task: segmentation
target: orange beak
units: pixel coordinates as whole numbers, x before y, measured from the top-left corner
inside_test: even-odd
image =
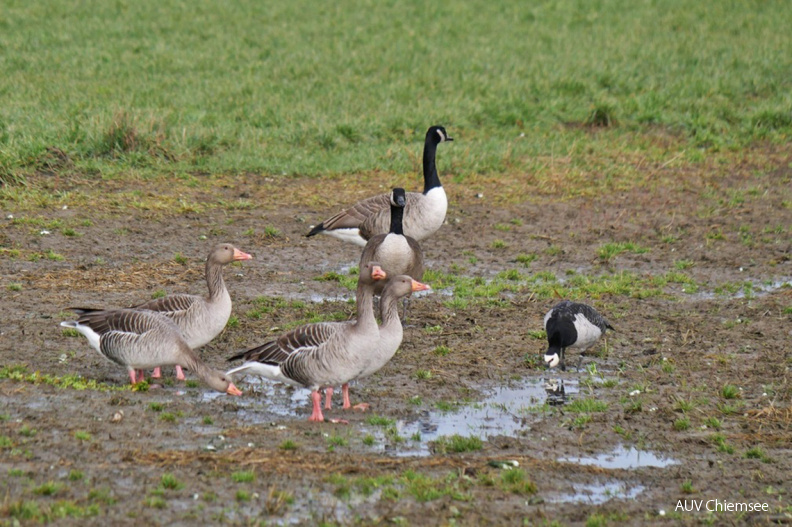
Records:
[[[383,280],[387,278],[387,273],[379,266],[374,265],[371,273],[372,279],[377,280]]]
[[[412,290],[413,292],[430,290],[431,288],[430,286],[424,283],[419,282],[415,280],[412,280]]]
[[[230,383],[228,389],[227,387],[226,394],[236,396],[240,396],[244,393],[236,387],[233,383]]]
[[[234,248],[233,257],[233,261],[249,260],[253,258],[251,255],[241,251],[238,249]]]

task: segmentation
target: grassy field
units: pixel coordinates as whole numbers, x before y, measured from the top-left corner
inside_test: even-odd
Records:
[[[625,0],[526,2],[316,2],[144,2],[5,2],[0,12],[0,179],[21,182],[27,174],[56,167],[88,175],[209,173],[342,174],[376,170],[401,173],[419,168],[418,145],[428,125],[442,122],[458,140],[457,147],[445,153],[444,168],[460,182],[476,174],[539,173],[548,169],[548,159],[569,156],[570,171],[615,176],[625,168],[602,160],[617,154],[634,152],[664,161],[670,138],[680,161],[697,162],[703,157],[763,140],[784,142],[792,129],[792,9],[785,1],[735,1],[698,4],[674,0],[632,2]],[[606,133],[590,134],[591,127],[607,128]]]

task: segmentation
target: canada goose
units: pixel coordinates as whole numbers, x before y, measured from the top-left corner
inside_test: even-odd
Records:
[[[205,266],[205,275],[208,288],[208,296],[184,294],[175,294],[152,300],[130,308],[155,311],[167,316],[179,327],[186,342],[194,350],[204,346],[223,331],[232,312],[232,301],[223,279],[222,270],[224,266],[235,261],[250,260],[252,256],[227,243],[222,243],[214,246],[207,258]],[[176,375],[179,380],[186,379],[180,367],[177,363]],[[155,367],[152,378],[159,378],[161,374],[160,367]]]
[[[437,231],[445,220],[448,202],[437,172],[435,160],[437,145],[446,141],[453,141],[442,126],[431,126],[426,133],[423,155],[424,189],[422,193],[411,192],[407,193],[404,214],[404,234],[421,242]],[[381,194],[360,201],[314,227],[307,235],[309,237],[321,232],[365,247],[368,239],[375,235],[388,233],[390,222],[389,206],[391,194]]]
[[[417,281],[421,281],[424,271],[423,253],[420,246],[415,239],[404,235],[402,219],[406,201],[405,190],[401,188],[394,188],[391,194],[390,203],[391,224],[389,232],[385,234],[378,234],[369,239],[361,256],[360,265],[364,265],[370,261],[378,261],[388,276],[408,275]],[[375,294],[380,295],[388,282],[379,281],[375,286]]]
[[[562,370],[566,370],[565,361],[565,350],[569,348],[582,350],[580,359],[582,362],[582,354],[597,342],[607,329],[615,330],[610,323],[592,307],[588,305],[564,300],[553,307],[544,317],[544,325],[546,330],[549,346],[544,359],[550,368],[555,368],[560,362]]]
[[[226,374],[247,373],[257,375],[273,380],[310,389],[313,408],[309,421],[323,421],[319,389],[328,386],[345,385],[362,371],[367,363],[367,356],[379,340],[379,330],[373,309],[373,290],[375,281],[386,277],[378,263],[370,262],[360,269],[356,295],[357,303],[357,319],[351,322],[334,324],[326,323],[310,324],[289,332],[274,340],[236,355],[228,360],[245,359],[244,364],[230,370]],[[345,408],[348,403],[348,388],[345,388]]]
[[[242,395],[239,391],[224,373],[212,369],[199,359],[183,338],[179,329],[172,321],[163,315],[152,311],[128,309],[105,311],[90,310],[86,312],[78,308],[69,308],[79,315],[78,320],[61,322],[61,326],[75,329],[87,338],[90,345],[106,358],[115,363],[127,367],[133,385],[144,379],[142,370],[161,365],[180,365],[192,371],[213,389],[233,395]]]

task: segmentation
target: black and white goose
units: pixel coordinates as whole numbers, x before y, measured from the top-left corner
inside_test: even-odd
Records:
[[[441,184],[435,163],[437,147],[440,143],[453,140],[442,126],[431,126],[426,133],[423,157],[424,189],[422,193],[412,192],[407,193],[403,219],[404,233],[418,241],[426,239],[439,229],[445,219],[448,203],[446,194]],[[370,238],[378,234],[388,234],[390,225],[390,194],[381,194],[363,200],[344,210],[314,227],[306,236],[310,237],[319,233],[324,233],[364,247]]]
[[[403,215],[406,202],[406,191],[402,188],[394,188],[391,194],[390,203],[390,229],[388,233],[375,235],[368,241],[361,256],[360,263],[361,267],[372,261],[378,262],[389,277],[407,275],[417,281],[422,279],[424,272],[424,264],[423,253],[419,244],[414,238],[405,235],[403,229]],[[375,294],[381,295],[387,281],[378,281],[375,287]]]
[[[597,342],[607,329],[615,330],[610,323],[592,307],[588,305],[564,300],[553,307],[543,318],[549,346],[544,359],[551,369],[561,364],[562,371],[566,369],[565,362],[565,352],[567,348],[581,350],[581,361],[584,353]]]
[[[127,368],[132,385],[143,380],[143,370],[162,365],[179,365],[193,372],[202,380],[215,390],[237,396],[243,393],[234,386],[228,376],[207,366],[186,343],[178,327],[166,316],[152,311],[128,309],[105,311],[88,310],[84,311],[78,308],[69,308],[79,315],[78,320],[61,322],[61,326],[75,329],[86,337],[93,348],[110,361]]]

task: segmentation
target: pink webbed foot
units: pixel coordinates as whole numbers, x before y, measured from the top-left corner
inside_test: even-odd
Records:
[[[364,412],[370,409],[370,404],[366,403],[359,403],[359,404],[352,406],[353,410]]]
[[[187,380],[186,379],[186,378],[182,368],[179,364],[175,366],[175,370],[176,378],[181,381]]]
[[[316,421],[320,422],[324,421],[324,419],[321,408],[321,395],[318,390],[312,392],[311,396],[313,407],[312,413],[310,417],[309,416],[309,421]]]
[[[334,390],[332,387],[327,387],[325,390],[325,404],[324,409],[329,411],[332,407],[332,397]]]
[[[161,367],[155,367],[153,371],[151,377],[155,379],[157,379],[161,378]]]
[[[351,408],[351,405],[349,397],[349,384],[347,383],[342,385],[343,403],[343,409],[347,409]]]

